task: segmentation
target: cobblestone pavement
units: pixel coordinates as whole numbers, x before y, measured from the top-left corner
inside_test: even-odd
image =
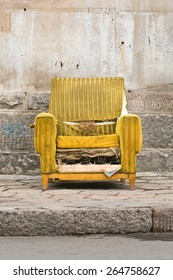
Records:
[[[49,183],[48,191],[42,191],[41,184],[41,176],[7,175],[0,175],[0,216],[1,222],[0,231],[0,235],[11,235],[13,230],[14,235],[18,235],[22,234],[27,235],[36,235],[71,234],[100,233],[104,232],[111,233],[137,232],[162,231],[173,231],[173,173],[138,173],[136,181],[136,191],[130,191],[128,181],[123,186],[120,181],[110,182],[59,182]],[[17,229],[22,218],[25,220],[25,230],[23,230],[20,224],[21,232]],[[38,229],[36,231],[32,219],[36,218],[37,215],[39,219],[34,221]],[[30,230],[26,230],[27,226],[27,219],[30,226]],[[46,227],[50,229],[42,231],[43,225]],[[46,217],[42,218],[45,212]],[[69,230],[68,225],[72,228]],[[131,222],[129,225],[129,218]],[[34,230],[31,230],[32,226]]]

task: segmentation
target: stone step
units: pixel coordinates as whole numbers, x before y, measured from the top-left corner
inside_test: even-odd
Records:
[[[10,209],[2,209],[0,212],[1,225],[0,230],[0,236],[45,236],[87,234],[115,234],[145,232],[169,232],[173,231],[173,223],[172,221],[173,209],[171,208],[166,209],[162,207],[155,207],[152,209],[145,207],[141,208],[113,209],[96,209],[88,210],[84,209],[59,211],[50,209]],[[68,223],[64,222],[68,220]]]
[[[119,233],[142,232],[150,232],[152,227],[152,211],[148,208],[129,208],[125,209],[95,209],[89,210],[85,209],[71,210],[73,209],[65,210],[39,209],[11,209],[13,210],[4,209],[0,211],[0,218],[1,222],[0,233],[1,236],[35,236],[40,235],[44,236],[59,235],[91,234],[105,234],[103,233],[112,234]]]

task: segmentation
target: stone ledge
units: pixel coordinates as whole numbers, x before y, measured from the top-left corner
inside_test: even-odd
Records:
[[[33,123],[36,115],[38,113],[28,112],[14,112],[14,111],[9,113],[7,112],[0,112],[0,150],[5,151],[19,151],[24,150],[33,151],[34,149],[33,135],[34,131],[28,127],[28,123]]]
[[[47,112],[48,110],[50,95],[49,93],[29,93],[28,108],[30,110],[38,110],[45,111]]]
[[[26,174],[31,175],[40,174],[39,156],[38,154],[30,153],[24,153],[18,152],[20,153],[16,153],[12,152],[14,153],[1,153],[0,156],[1,159],[0,164],[0,173],[3,174]]]
[[[158,232],[166,232],[173,231],[173,209],[171,208],[166,209],[164,208],[157,208],[153,209],[153,231]]]
[[[29,210],[25,209],[3,210],[0,211],[0,221],[1,219],[0,232],[0,236],[28,236],[41,235],[45,236],[56,235],[91,234],[103,234],[107,233],[110,234],[121,233],[144,232],[150,232],[152,227],[152,211],[148,208],[139,208],[141,209],[131,208],[132,209],[112,210],[82,210],[56,211],[45,209],[39,210],[41,209]]]
[[[169,85],[159,86],[144,89],[130,90],[127,91],[128,105],[128,109],[130,112],[143,113],[169,113],[169,114],[173,113],[173,84],[167,84]]]
[[[146,148],[173,148],[173,139],[172,135],[173,127],[173,115],[167,114],[139,114],[141,118],[142,123],[143,137],[143,147]]]
[[[16,93],[17,92],[13,93],[0,93],[0,109],[3,110],[15,110],[13,109],[21,110],[25,110],[27,107],[27,94],[24,92]]]
[[[137,171],[140,172],[173,172],[173,149],[143,149],[141,153],[137,156]]]

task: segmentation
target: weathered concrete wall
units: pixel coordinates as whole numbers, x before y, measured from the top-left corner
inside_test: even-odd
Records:
[[[163,164],[163,170],[173,170],[172,162],[173,154],[172,130],[173,96],[173,31],[172,27],[173,5],[172,0],[157,0],[153,1],[147,0],[92,0],[56,0],[45,1],[37,0],[5,1],[0,1],[0,133],[1,173],[38,173],[38,157],[34,154],[33,141],[33,132],[27,128],[27,123],[33,120],[39,110],[47,110],[48,104],[51,78],[57,76],[121,76],[125,78],[130,112],[138,112],[142,117],[144,137],[144,150],[139,159],[138,170],[161,170]],[[154,154],[155,165],[152,160]]]

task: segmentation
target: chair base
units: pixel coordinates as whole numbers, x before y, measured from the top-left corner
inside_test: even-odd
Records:
[[[49,179],[58,179],[63,181],[72,180],[82,181],[87,180],[106,181],[112,181],[116,180],[121,179],[121,182],[124,183],[126,179],[129,179],[130,189],[133,190],[135,189],[135,184],[136,174],[117,173],[111,176],[112,177],[108,177],[103,173],[78,173],[80,174],[72,173],[54,173],[50,174],[42,174],[42,189],[45,190],[47,189]]]

